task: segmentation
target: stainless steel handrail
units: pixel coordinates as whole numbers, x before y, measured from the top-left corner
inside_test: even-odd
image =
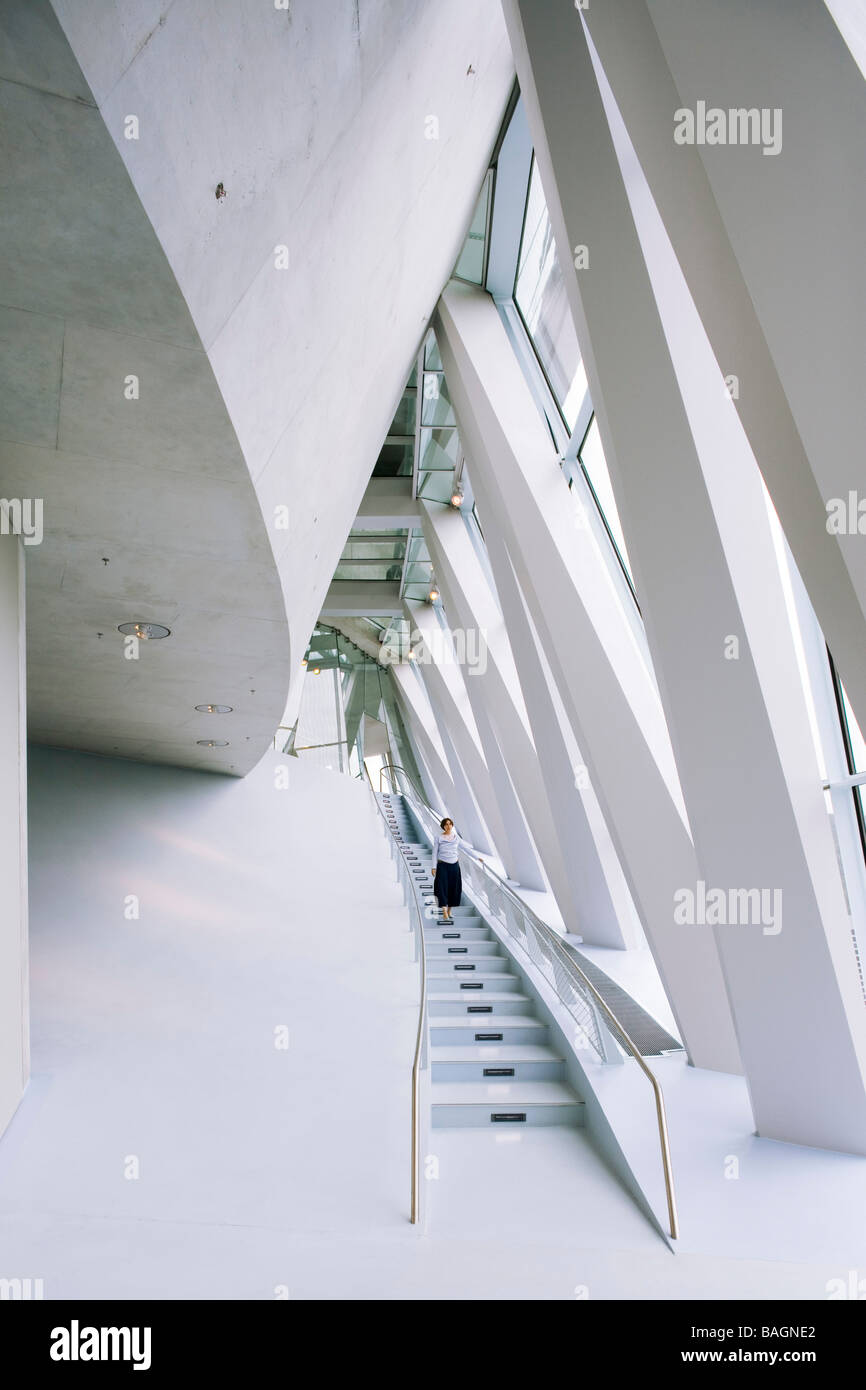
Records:
[[[545,923],[517,896],[504,879],[486,863],[477,866],[481,872],[494,880],[498,891],[508,897],[517,910],[525,916],[570,974],[577,979],[607,1020],[614,1035],[619,1037],[650,1083],[654,1096],[665,1186],[670,1234],[673,1239],[678,1237],[678,1219],[666,1112],[661,1085],[624,1027],[599,992],[570,955],[565,951],[557,934]],[[408,797],[419,810],[436,822],[435,812],[417,795]],[[411,786],[415,786],[413,779],[401,768],[393,768],[402,772]]]
[[[421,1219],[421,1074],[424,1069],[427,1020],[427,986],[426,955],[423,931],[424,908],[421,897],[377,796],[368,770],[364,764],[373,799],[384,825],[392,858],[395,860],[406,898],[407,907],[414,906],[416,919],[415,929],[420,965],[420,995],[418,1023],[412,1070],[411,1135],[410,1222],[417,1225]]]

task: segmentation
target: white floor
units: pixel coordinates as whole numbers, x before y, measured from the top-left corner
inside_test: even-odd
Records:
[[[289,759],[289,790],[274,787],[275,755],[243,782],[33,749],[32,838],[33,1082],[14,1122],[0,1142],[0,1277],[43,1278],[46,1298],[273,1298],[277,1289],[299,1299],[825,1298],[827,1280],[866,1270],[862,1161],[750,1140],[740,1082],[679,1069],[666,1080],[683,1216],[681,1252],[673,1256],[580,1131],[433,1131],[430,1146],[439,1162],[439,1178],[427,1184],[426,1230],[407,1224],[409,1076],[417,1009],[417,967],[384,842],[365,786]],[[740,1156],[740,1179],[724,1178],[724,1155]],[[140,900],[140,919],[126,920],[123,905],[133,893]],[[273,1046],[278,1027],[288,1027],[288,1050]],[[141,1176],[124,1177],[134,1156]]]

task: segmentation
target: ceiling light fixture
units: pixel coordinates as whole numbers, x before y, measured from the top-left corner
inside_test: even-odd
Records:
[[[141,640],[159,640],[170,636],[170,629],[155,623],[137,621],[119,625],[118,631],[125,635],[132,635]]]
[[[440,597],[440,593],[437,587],[433,583],[428,594],[428,602],[432,604],[436,602]]]
[[[464,499],[464,490],[458,482],[453,488],[450,501],[452,506],[456,509],[460,509]]]
[[[208,747],[208,748],[229,746],[228,741],[222,740],[214,740],[197,740],[197,746]]]
[[[227,705],[213,704],[200,704],[195,707],[196,711],[214,714],[221,714],[233,712],[233,707]]]
[[[321,672],[321,668],[319,667],[314,667],[312,671],[312,674],[318,676]]]

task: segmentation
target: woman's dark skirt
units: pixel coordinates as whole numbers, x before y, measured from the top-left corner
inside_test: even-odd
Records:
[[[461,905],[462,889],[462,877],[459,863],[446,863],[438,861],[434,881],[434,893],[439,906],[453,908]]]

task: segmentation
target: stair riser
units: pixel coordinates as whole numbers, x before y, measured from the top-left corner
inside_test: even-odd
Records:
[[[493,941],[487,928],[481,927],[466,927],[461,922],[460,926],[442,928],[438,926],[427,925],[424,930],[425,943],[429,945],[461,945],[477,943],[489,943],[496,948],[498,944]]]
[[[451,962],[459,959],[469,962],[483,960],[489,964],[500,957],[495,954],[500,949],[497,943],[463,937],[456,940],[444,940],[432,942],[427,939],[425,943],[428,962],[439,961]]]
[[[460,925],[468,918],[474,919],[475,923],[482,924],[483,920],[477,912],[475,908],[468,906],[462,906],[460,907],[451,909],[451,918]],[[438,921],[432,918],[427,918],[435,925],[441,925],[441,921]],[[438,919],[438,909],[437,914]]]
[[[478,1026],[472,1030],[454,1027],[436,1026],[435,1021],[431,1019],[430,1032],[430,1042],[433,1047],[440,1045],[444,1046],[485,1045],[480,1042],[476,1042],[475,1033],[494,1032],[503,1034],[501,1042],[490,1043],[491,1047],[499,1048],[514,1044],[549,1045],[549,1030],[545,1028],[528,1028],[510,1024],[500,1016],[491,1023],[490,1016],[483,1016],[478,1017]]]
[[[510,1062],[505,1058],[492,1058],[487,1062],[437,1062],[434,1055],[431,1066],[431,1077],[433,1082],[476,1082],[494,1085],[498,1081],[506,1082],[535,1081],[558,1081],[563,1083],[566,1079],[565,1066],[563,1061]],[[484,1075],[485,1068],[513,1068],[513,1077],[498,1077]],[[501,1048],[502,1044],[490,1044],[490,1048]]]
[[[467,953],[452,956],[443,954],[432,957],[428,952],[428,976],[439,978],[452,972],[467,977],[474,974],[505,974],[513,968],[511,961],[499,956],[473,956],[467,949]],[[472,971],[461,968],[473,964],[476,968]]]
[[[428,1012],[431,1018],[442,1014],[452,1016],[463,1015],[479,1022],[479,1031],[487,1030],[491,1015],[487,1014],[469,1015],[467,1009],[470,1004],[482,1005],[486,1003],[483,995],[491,991],[478,991],[458,992],[454,991],[444,992],[438,997],[428,991]],[[526,1015],[530,1009],[525,998],[510,999],[499,997],[492,1006],[495,1016],[501,1017],[509,1014]],[[497,989],[496,993],[501,995],[501,991]]]
[[[510,1132],[519,1132],[531,1126],[565,1125],[578,1128],[584,1124],[584,1107],[579,1101],[572,1105],[548,1105],[510,1106],[505,1098],[502,1103],[478,1103],[456,1105],[446,1104],[432,1106],[432,1128],[483,1127],[493,1131]],[[491,1116],[495,1113],[515,1113],[526,1114],[526,1119],[520,1122],[508,1121],[493,1122]]]
[[[481,982],[481,989],[462,989],[461,984],[471,984],[472,980],[462,979],[459,975],[452,978],[447,976],[428,979],[428,993],[432,996],[447,996],[452,999],[456,996],[461,997],[464,1003],[467,995],[481,995],[485,993],[507,993],[519,991],[520,981],[514,977],[502,976],[492,981]]]

